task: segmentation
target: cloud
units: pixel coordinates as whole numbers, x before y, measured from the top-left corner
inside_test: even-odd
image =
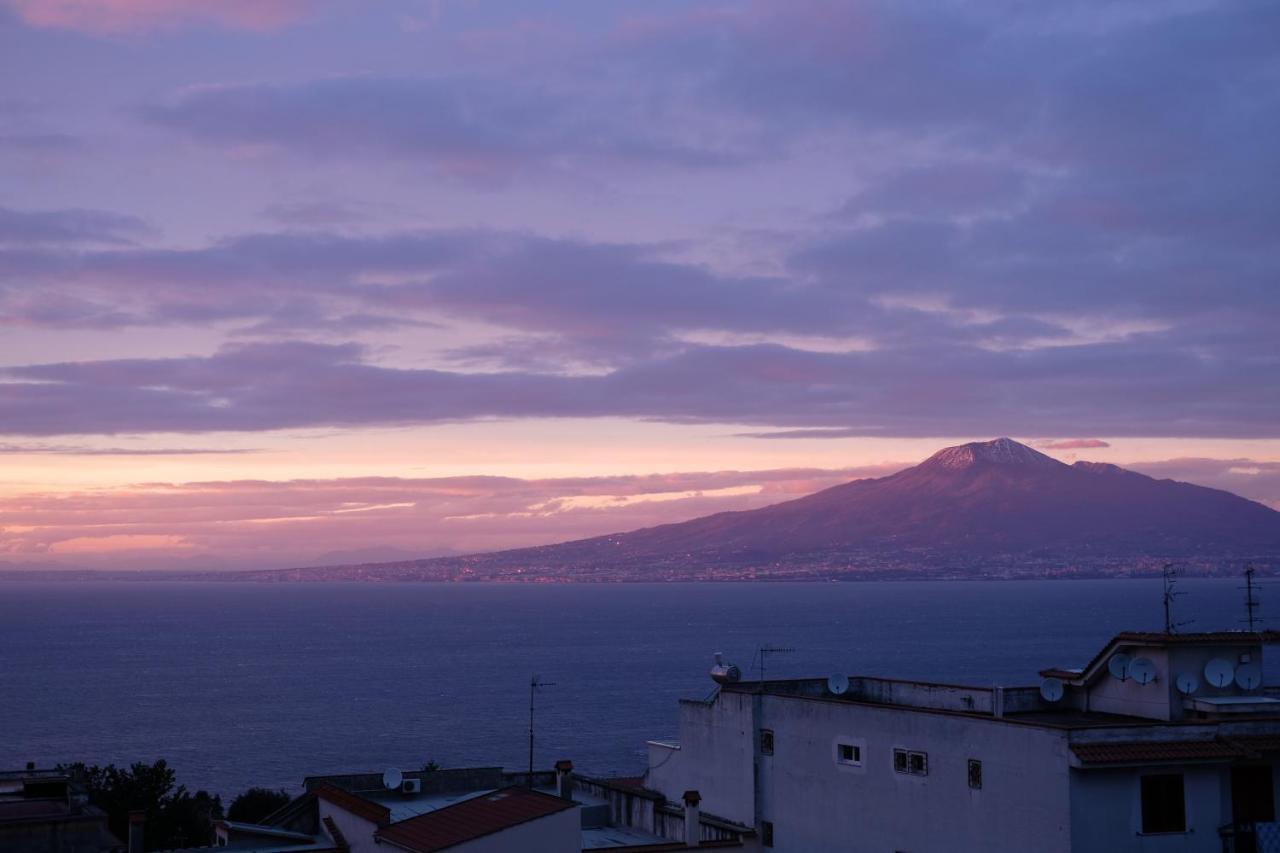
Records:
[[[174,92],[143,107],[143,134],[160,127],[242,158],[266,150],[288,193],[345,200],[350,194],[311,183],[316,172],[368,176],[389,162],[395,175],[481,182],[518,228],[387,228],[351,217],[373,206],[282,203],[260,212],[285,229],[230,234],[205,242],[155,244],[149,236],[87,211],[5,211],[10,236],[0,251],[0,325],[31,330],[212,327],[267,348],[232,347],[205,358],[47,364],[58,356],[23,356],[0,387],[4,428],[24,434],[342,426],[493,418],[613,416],[751,425],[762,438],[950,434],[1275,436],[1280,198],[1260,176],[1279,173],[1280,91],[1274,84],[1276,9],[1265,4],[1003,6],[799,1],[638,12],[589,34],[534,23],[476,36],[427,71],[265,79],[244,74]],[[690,236],[679,244],[592,238],[600,206],[671,197],[689,205]],[[441,330],[430,370],[394,371],[360,348],[304,350],[291,339],[341,343],[404,327]],[[548,176],[591,179],[592,207],[568,226],[543,212],[549,186],[573,217],[585,211]],[[29,121],[34,104],[6,99],[0,115]],[[677,226],[644,222],[639,231],[671,233]],[[852,341],[845,352],[813,341]]]
[[[1232,492],[1268,505],[1280,511],[1280,461],[1240,458],[1220,459],[1191,457],[1147,463],[1137,463],[1129,467],[1153,477],[1187,481]]]
[[[1038,442],[1036,446],[1042,449],[1063,450],[1106,448],[1111,446],[1108,442],[1098,439],[1068,439],[1064,440],[1054,440]]]
[[[4,0],[23,22],[33,27],[65,29],[100,35],[171,29],[199,25],[261,31],[276,29],[295,22],[316,5],[313,0],[177,0]]]
[[[758,432],[737,433],[734,437],[741,437],[765,439],[826,439],[858,437],[866,434],[858,429],[838,428],[809,428],[805,429],[781,430]]]
[[[253,449],[204,448],[143,448],[97,447],[66,445],[0,443],[0,455],[49,455],[72,456],[179,456],[202,455],[234,455],[256,453],[260,451]]]
[[[683,472],[650,475],[528,480],[501,477],[399,478],[355,478],[331,480],[251,481],[141,484],[125,488],[68,494],[29,494],[0,498],[0,514],[5,526],[0,545],[0,561],[60,560],[82,565],[169,568],[196,563],[239,568],[309,564],[350,548],[393,550],[396,557],[479,551],[552,542],[675,521],[715,511],[746,509],[798,496],[863,476],[882,476],[902,466],[887,465],[844,469],[779,469],[759,471]]]
[[[92,245],[127,246],[152,233],[150,227],[138,217],[106,211],[75,209],[40,211],[22,211],[0,207],[0,247],[79,245]]]
[[[473,76],[435,77],[339,76],[292,84],[262,84],[207,87],[186,92],[171,102],[149,106],[143,113],[149,120],[210,144],[229,146],[266,146],[289,154],[317,157],[388,156],[421,162],[443,175],[477,183],[502,182],[521,172],[553,170],[565,159],[702,168],[739,162],[746,155],[730,143],[716,143],[674,121],[632,118],[615,97],[510,79],[497,80]]]
[[[1269,365],[1205,364],[1198,356],[1165,345],[1062,348],[1008,354],[953,346],[842,353],[800,351],[776,345],[695,346],[600,373],[572,375],[510,370],[484,372],[391,368],[372,363],[362,346],[292,342],[227,346],[211,356],[56,363],[12,367],[0,372],[0,405],[7,434],[35,436],[161,432],[255,431],[320,426],[343,427],[444,423],[482,419],[626,417],[677,423],[734,423],[791,428],[835,427],[865,436],[936,436],[943,431],[966,435],[1043,434],[1066,422],[1106,435],[1275,437],[1280,418],[1280,374]]]

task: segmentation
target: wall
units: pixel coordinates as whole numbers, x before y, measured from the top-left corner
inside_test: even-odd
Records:
[[[1073,850],[1081,853],[1102,850],[1126,853],[1220,853],[1222,845],[1217,828],[1230,821],[1230,809],[1228,771],[1223,765],[1191,765],[1140,769],[1136,768],[1071,770],[1071,795],[1074,815],[1072,828]],[[1188,832],[1184,834],[1141,835],[1140,776],[1145,772],[1183,772]]]
[[[773,821],[775,851],[810,851],[830,848],[836,838],[850,851],[949,851],[1034,850],[1040,853],[1064,853],[1070,849],[1069,791],[1065,733],[964,716],[921,712],[836,701],[806,701],[766,695],[763,700],[761,726],[774,729],[775,755],[761,757],[762,819]],[[894,771],[893,748],[928,752],[928,776],[912,776]],[[836,744],[841,738],[862,744],[862,767],[846,767],[835,762]],[[983,762],[983,788],[977,791],[968,787],[968,759]]]
[[[660,792],[671,802],[680,803],[685,790],[698,790],[702,795],[701,810],[722,818],[750,826],[754,824],[753,760],[754,734],[751,709],[753,697],[747,693],[720,692],[712,704],[682,699],[679,710],[680,750],[651,750],[651,754],[660,752],[661,766],[651,766],[646,776],[646,786]]]
[[[1237,646],[1223,645],[1172,645],[1166,648],[1150,647],[1123,648],[1123,652],[1133,658],[1145,657],[1155,663],[1158,673],[1155,682],[1142,686],[1132,679],[1121,681],[1104,672],[1089,690],[1088,707],[1094,711],[1131,715],[1164,720],[1184,719],[1183,696],[1176,688],[1176,677],[1184,672],[1194,675],[1200,683],[1194,697],[1261,695],[1261,691],[1244,691],[1233,683],[1224,688],[1210,686],[1204,676],[1204,666],[1213,658],[1224,658],[1239,667],[1241,655],[1248,655],[1253,663],[1262,665],[1262,647],[1255,643],[1243,643]]]
[[[579,809],[571,808],[540,818],[449,848],[452,853],[509,853],[516,851],[523,853],[580,853],[582,841]],[[380,853],[388,853],[384,847]]]
[[[378,827],[373,823],[350,813],[322,799],[317,800],[320,819],[331,817],[350,845],[351,853],[385,853],[385,848],[375,843],[374,834]]]

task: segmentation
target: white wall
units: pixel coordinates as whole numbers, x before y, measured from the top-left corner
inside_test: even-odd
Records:
[[[385,853],[385,849],[374,842],[374,834],[378,828],[376,824],[352,814],[330,803],[322,798],[318,798],[319,818],[331,817],[349,843],[352,853]]]
[[[849,851],[964,851],[1019,850],[1066,853],[1070,848],[1069,791],[1065,733],[975,718],[831,701],[801,701],[769,696],[763,699],[761,726],[774,729],[775,755],[761,757],[762,819],[773,821],[775,851],[812,851],[830,849],[833,838]],[[915,776],[894,771],[893,748],[928,752],[929,775]],[[862,769],[843,767],[835,761],[835,744],[842,736],[862,741]],[[968,787],[968,759],[983,761],[983,788],[977,791]]]
[[[652,747],[650,753],[657,763],[651,765],[646,778],[647,786],[662,793],[671,802],[680,803],[685,790],[698,790],[702,796],[701,809],[707,813],[749,826],[754,824],[753,764],[754,733],[751,723],[752,696],[743,693],[725,692],[720,694],[714,704],[686,701],[680,704],[680,748],[676,751]]]
[[[1133,768],[1073,770],[1071,774],[1073,813],[1073,850],[1079,853],[1102,850],[1118,853],[1220,853],[1222,843],[1218,835],[1218,827],[1230,821],[1229,786],[1224,777],[1229,771],[1222,766],[1202,765],[1198,766],[1167,766],[1138,769]],[[1140,776],[1144,773],[1180,773],[1184,774],[1187,832],[1182,834],[1141,835],[1141,809]]]

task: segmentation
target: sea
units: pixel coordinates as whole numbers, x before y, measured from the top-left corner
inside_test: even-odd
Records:
[[[1163,629],[1161,580],[1080,580],[665,584],[288,584],[148,582],[0,583],[0,769],[80,761],[98,764],[166,760],[185,786],[231,797],[252,785],[298,790],[307,775],[443,766],[527,766],[531,679],[543,684],[534,695],[535,764],[543,769],[566,757],[583,773],[636,775],[644,769],[647,740],[676,736],[678,699],[709,697],[715,686],[707,674],[717,651],[755,678],[763,656],[766,677],[808,677],[844,673],[967,684],[1038,684],[1040,668],[1082,666],[1117,631]],[[1242,628],[1244,594],[1234,579],[1180,580],[1172,611],[1183,632]]]

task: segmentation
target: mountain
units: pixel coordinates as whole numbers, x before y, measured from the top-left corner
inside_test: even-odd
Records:
[[[646,579],[757,577],[820,577],[992,573],[1098,573],[1132,568],[1138,558],[1221,561],[1280,558],[1280,512],[1230,493],[1171,480],[1159,480],[1109,464],[1083,462],[1067,465],[1009,438],[942,449],[922,463],[886,477],[853,481],[798,499],[753,510],[721,513],[678,523],[554,545],[463,557],[341,567],[350,576],[372,579]],[[323,568],[288,572],[295,578],[324,576]]]

